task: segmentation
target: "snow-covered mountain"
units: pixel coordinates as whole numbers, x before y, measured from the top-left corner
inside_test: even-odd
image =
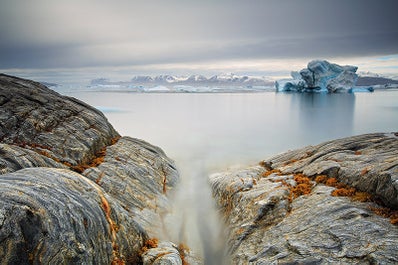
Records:
[[[129,81],[111,81],[105,78],[92,79],[89,86],[90,89],[120,91],[149,92],[184,92],[203,93],[214,92],[218,93],[223,92],[253,92],[274,90],[274,81],[269,78],[260,76],[253,76],[230,74],[222,74],[209,77],[202,75],[178,76],[165,74],[156,76],[142,75],[133,76]]]
[[[134,76],[131,80],[131,82],[152,82],[155,80],[150,76]]]
[[[188,82],[203,82],[208,80],[205,76],[201,75],[193,75],[189,76],[186,80]]]
[[[358,77],[357,84],[359,86],[363,86],[386,85],[390,85],[394,84],[394,85],[398,84],[398,80],[396,78],[382,75],[376,73],[368,72],[360,72]]]
[[[254,86],[272,86],[274,82],[270,79],[265,77],[251,76],[231,74],[223,74],[219,75],[215,75],[208,78],[202,75],[181,76],[165,75],[159,75],[154,77],[150,76],[135,76],[130,80],[133,85],[188,85],[213,86]]]

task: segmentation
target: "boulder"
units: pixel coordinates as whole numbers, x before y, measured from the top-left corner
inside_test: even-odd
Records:
[[[120,136],[100,111],[76,99],[60,95],[37,82],[0,74],[0,259],[2,264],[135,264],[143,262],[142,255],[147,239],[165,235],[162,216],[170,210],[169,196],[179,181],[179,176],[173,161],[159,148],[141,140]]]
[[[398,260],[398,230],[396,226],[398,222],[397,202],[398,154],[398,134],[367,134],[328,142],[284,153],[262,161],[262,165],[210,175],[213,194],[225,222],[228,253],[231,264],[396,264]]]
[[[172,264],[179,265],[183,265],[182,260],[177,246],[170,242],[161,242],[159,245],[154,248],[151,248],[144,252],[142,256],[143,256],[143,265],[174,265]]]
[[[1,222],[0,237],[0,258],[3,264],[108,264],[119,261],[138,261],[139,251],[148,235],[141,227],[131,219],[129,212],[119,203],[106,194],[100,187],[80,174],[64,169],[40,168],[28,168],[0,176],[0,218]]]
[[[162,218],[171,208],[170,199],[166,196],[172,193],[174,187],[178,184],[179,176],[173,161],[167,157],[161,149],[141,140],[128,137],[122,137],[117,143],[107,148],[105,157],[103,162],[96,167],[89,168],[82,172],[83,175],[100,186],[115,200],[119,201],[129,212],[133,220],[141,225],[146,232],[151,236],[160,236],[164,229]]]
[[[361,191],[371,193],[385,204],[391,208],[398,209],[398,133],[373,133],[344,138],[325,142],[315,146],[311,146],[277,155],[266,160],[265,163],[272,164],[272,167],[280,169],[284,173],[303,173],[308,176],[323,175],[334,178],[343,183],[351,186]]]
[[[101,112],[83,102],[71,97],[63,96],[49,89],[40,83],[28,80],[0,74],[0,141],[6,144],[13,145],[41,152],[45,152],[54,159],[58,161],[66,162],[72,165],[76,165],[89,162],[103,147],[111,144],[112,140],[120,136]]]

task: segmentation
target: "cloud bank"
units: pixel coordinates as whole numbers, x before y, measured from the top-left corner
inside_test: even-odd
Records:
[[[147,67],[155,65],[190,65],[219,64],[223,62],[251,61],[297,58],[318,58],[376,56],[398,54],[398,17],[396,13],[398,3],[394,0],[304,0],[300,1],[288,0],[251,0],[247,1],[227,0],[182,1],[172,0],[168,1],[86,0],[55,1],[47,0],[26,1],[20,0],[1,0],[0,19],[0,69],[20,69],[102,67]]]

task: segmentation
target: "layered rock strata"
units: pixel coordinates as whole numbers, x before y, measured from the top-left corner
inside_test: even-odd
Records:
[[[363,135],[331,141],[280,154],[263,161],[261,165],[239,170],[211,175],[210,179],[214,196],[223,215],[227,230],[228,251],[231,264],[396,264],[398,260],[398,211],[397,181],[398,177],[398,134],[380,134]]]
[[[162,262],[164,254],[145,263],[143,259],[145,242],[151,238],[158,235],[163,227],[162,215],[168,211],[170,202],[167,196],[176,186],[179,176],[173,161],[169,159],[161,149],[143,141],[129,137],[120,137],[102,113],[90,106],[74,98],[63,96],[36,82],[0,74],[0,259],[3,264],[129,264]],[[175,256],[173,263],[183,262],[181,256]]]

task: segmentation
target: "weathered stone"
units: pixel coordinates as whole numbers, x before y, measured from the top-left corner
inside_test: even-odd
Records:
[[[361,135],[330,141],[314,146],[309,146],[304,148],[274,156],[265,161],[285,173],[301,172],[309,176],[320,174],[325,174],[331,177],[336,177],[339,181],[354,187],[362,191],[370,193],[381,199],[387,205],[398,210],[398,138],[397,133],[375,133]]]
[[[397,177],[398,140],[395,134],[369,134],[327,142],[322,144],[284,153],[265,160],[262,164],[268,167],[258,166],[235,171],[215,174],[210,177],[214,197],[223,214],[227,230],[227,246],[231,264],[394,264],[398,262],[398,229],[386,218],[378,215],[372,211],[372,207],[379,207],[373,202],[364,202],[354,201],[348,197],[337,197],[330,195],[335,188],[309,181],[310,194],[292,197],[292,189],[298,187],[295,175],[303,172],[310,176],[327,173],[330,178],[334,177],[341,181],[374,194],[387,200],[391,200],[390,206],[395,208],[396,194],[394,199],[394,181]],[[363,166],[372,167],[369,171],[363,171]]]
[[[129,213],[115,200],[110,197],[96,184],[79,174],[63,169],[39,168],[29,168],[0,176],[0,217],[1,221],[0,238],[0,259],[3,264],[108,264],[119,259],[125,261],[138,256],[138,252],[146,238],[146,232],[131,219]]]
[[[0,108],[0,141],[7,144],[16,145],[34,150],[46,151],[53,158],[75,165],[88,162],[105,146],[110,144],[113,138],[118,137],[117,133],[101,112],[79,100],[61,95],[36,82],[0,74],[0,97],[2,98]]]
[[[170,204],[167,196],[177,184],[179,176],[173,161],[169,159],[161,149],[143,141],[128,137],[120,137],[101,112],[73,98],[62,96],[35,82],[0,74],[0,256],[1,264],[112,264],[136,264],[142,262],[142,248],[146,239],[162,234],[163,227],[162,215],[168,212]]]
[[[143,265],[182,265],[182,261],[177,246],[170,242],[162,242],[155,248],[151,248],[146,251],[142,256],[143,256]]]
[[[169,201],[166,196],[168,192],[172,192],[178,181],[178,173],[173,162],[168,158],[161,149],[143,141],[128,137],[122,137],[117,143],[107,148],[103,163],[98,166],[87,169],[82,174],[93,181],[97,183],[111,196],[119,201],[125,208],[129,210],[132,217],[138,223],[152,236],[159,236],[158,233],[163,230],[162,217],[170,207]]]
[[[69,168],[61,163],[57,162],[50,158],[32,150],[27,149],[17,146],[5,144],[0,144],[0,175],[16,171],[20,169],[34,167],[44,167],[65,168]]]
[[[143,265],[185,265],[187,264],[192,265],[196,265],[203,264],[203,261],[192,254],[190,250],[186,249],[182,246],[178,246],[171,242],[164,241],[159,243],[156,247],[147,249],[142,255]]]

